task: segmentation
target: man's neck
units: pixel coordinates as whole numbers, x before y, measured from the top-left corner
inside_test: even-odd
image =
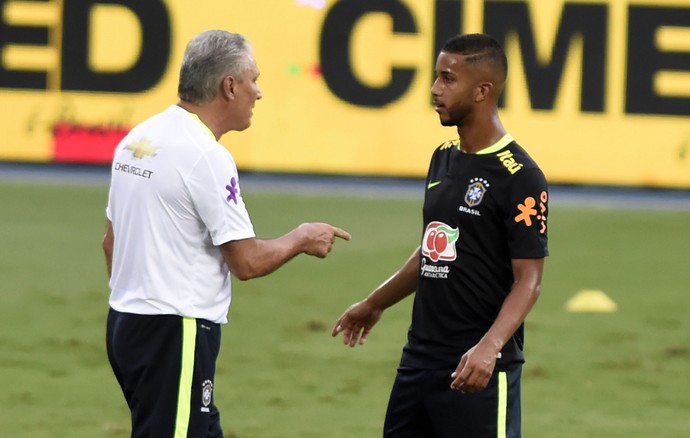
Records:
[[[476,122],[468,126],[458,126],[458,133],[460,140],[460,147],[463,152],[471,154],[475,154],[493,145],[497,142],[507,133],[497,115],[481,119],[477,119],[484,122]]]

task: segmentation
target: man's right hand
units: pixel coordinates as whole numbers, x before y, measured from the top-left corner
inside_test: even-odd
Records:
[[[373,307],[366,299],[350,306],[337,321],[332,330],[332,336],[336,337],[339,333],[343,332],[343,344],[353,347],[358,344],[363,345],[366,341],[369,334],[372,328],[379,320],[384,310]]]
[[[332,249],[336,238],[340,238],[346,240],[351,240],[351,235],[346,231],[326,223],[304,223],[299,226],[297,230],[303,234],[304,244],[303,252],[309,255],[321,258],[325,258]]]

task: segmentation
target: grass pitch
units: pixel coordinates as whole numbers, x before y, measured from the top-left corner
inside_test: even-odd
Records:
[[[623,211],[553,205],[549,220],[551,256],[547,259],[542,296],[527,321],[523,400],[523,435],[530,438],[575,437],[681,437],[690,429],[690,317],[690,241],[688,212]],[[415,247],[421,232],[421,199],[371,199],[340,196],[244,193],[259,237],[276,237],[304,221],[327,221],[352,232],[352,242],[339,241],[326,261],[300,256],[269,277],[235,283],[229,323],[224,329],[215,390],[227,438],[322,437],[379,437],[389,391],[406,334],[412,302],[409,298],[386,312],[364,347],[347,348],[329,335],[331,326],[346,306],[359,299],[398,268]],[[129,437],[129,418],[125,403],[107,362],[104,343],[108,288],[100,242],[105,222],[106,187],[0,183],[0,382],[0,435],[18,437]],[[564,303],[582,289],[600,289],[618,304],[617,313],[567,313]]]

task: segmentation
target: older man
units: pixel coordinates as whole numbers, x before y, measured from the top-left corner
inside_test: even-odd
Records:
[[[107,212],[108,223],[103,243],[110,279],[110,310],[107,323],[107,349],[110,362],[131,411],[133,437],[222,437],[219,415],[213,397],[215,366],[220,344],[220,324],[226,323],[231,297],[230,272],[242,281],[269,274],[300,253],[323,258],[329,253],[336,237],[350,240],[350,235],[341,229],[324,223],[305,223],[277,239],[265,240],[256,238],[241,192],[237,168],[232,156],[218,141],[227,131],[241,131],[250,127],[253,105],[263,96],[257,84],[259,73],[250,44],[243,36],[218,30],[202,32],[189,42],[181,65],[178,92],[180,101],[135,127],[115,150]]]

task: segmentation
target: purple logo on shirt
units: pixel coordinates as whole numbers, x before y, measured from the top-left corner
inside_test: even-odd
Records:
[[[232,177],[230,184],[225,186],[226,190],[228,190],[230,194],[226,197],[227,202],[233,201],[236,205],[237,203],[237,193],[238,195],[237,181],[235,177]]]

